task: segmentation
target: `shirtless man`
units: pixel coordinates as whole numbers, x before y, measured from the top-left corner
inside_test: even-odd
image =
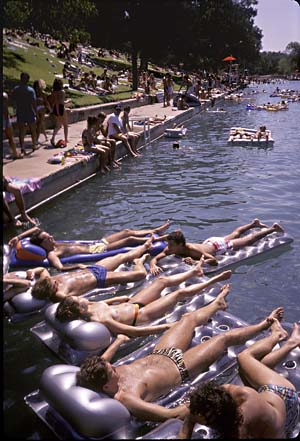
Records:
[[[78,264],[80,271],[52,276],[45,268],[39,267],[32,270],[32,273],[39,278],[33,287],[31,293],[33,297],[40,299],[47,299],[54,302],[59,301],[68,296],[79,296],[87,292],[96,288],[105,288],[113,285],[141,280],[145,278],[147,274],[144,264],[149,254],[145,253],[152,247],[152,236],[144,244],[126,253],[123,253],[103,259],[95,264],[91,265]],[[121,265],[132,260],[135,264],[132,271],[113,271]]]
[[[250,223],[239,227],[229,234],[223,237],[210,237],[200,244],[191,243],[187,243],[183,234],[180,230],[165,235],[160,237],[160,240],[167,240],[168,244],[165,249],[151,260],[150,265],[150,270],[153,275],[157,275],[162,269],[156,264],[159,260],[171,254],[175,254],[185,258],[185,262],[190,264],[204,256],[205,262],[211,265],[218,265],[218,261],[214,256],[218,254],[225,254],[227,250],[237,250],[246,246],[251,245],[260,239],[274,232],[285,232],[279,224],[275,223],[270,227],[260,222],[260,219],[255,219]],[[262,230],[241,237],[246,231],[258,227]]]
[[[56,242],[52,235],[37,227],[32,228],[12,238],[9,242],[9,246],[13,247],[17,245],[18,241],[26,237],[30,237],[30,242],[41,247],[46,251],[46,252],[50,265],[60,271],[66,271],[81,268],[78,264],[68,265],[66,266],[61,263],[60,258],[80,254],[94,254],[129,246],[133,246],[145,243],[150,238],[146,235],[156,234],[162,234],[169,228],[170,222],[168,219],[164,224],[153,229],[136,230],[126,229],[116,233],[107,236],[100,239],[98,243],[92,244],[85,244]],[[153,241],[160,240],[154,238]]]
[[[292,384],[283,376],[271,369],[282,361],[290,351],[300,345],[300,336],[299,327],[295,322],[293,331],[289,338],[279,349],[272,351],[276,344],[287,337],[287,332],[282,328],[277,319],[274,319],[269,336],[256,342],[238,355],[238,363],[241,376],[246,386],[242,386],[230,384],[219,385],[215,382],[204,382],[190,394],[189,412],[179,433],[179,439],[191,439],[194,426],[197,422],[211,427],[218,431],[222,439],[242,438],[269,439],[290,437],[298,422],[299,409],[297,392]]]
[[[242,344],[259,333],[269,328],[275,318],[282,316],[284,308],[278,307],[268,317],[258,324],[234,329],[212,337],[207,341],[188,349],[194,335],[195,328],[206,323],[216,311],[226,309],[227,305],[225,299],[228,291],[224,288],[214,302],[202,308],[186,314],[167,331],[163,334],[152,353],[131,363],[118,366],[111,365],[106,357],[93,356],[86,359],[77,374],[77,385],[86,387],[97,392],[103,392],[119,401],[136,417],[140,419],[154,421],[164,421],[170,418],[184,418],[188,411],[186,405],[169,409],[151,402],[166,394],[174,387],[186,382],[199,374],[208,370],[209,366],[222,356],[229,346]]]
[[[200,261],[197,266],[186,272],[169,276],[162,276],[157,278],[149,285],[131,298],[127,296],[116,297],[102,301],[96,302],[91,302],[84,298],[72,297],[68,297],[63,299],[58,306],[56,312],[56,318],[62,322],[80,319],[102,323],[107,326],[114,335],[119,333],[130,335],[128,331],[134,330],[136,325],[141,325],[164,316],[179,301],[192,296],[211,285],[219,281],[227,279],[231,276],[231,271],[226,271],[204,282],[191,285],[185,288],[179,289],[164,296],[160,297],[162,290],[169,287],[178,285],[192,277],[203,275]],[[224,289],[228,290],[227,284]]]

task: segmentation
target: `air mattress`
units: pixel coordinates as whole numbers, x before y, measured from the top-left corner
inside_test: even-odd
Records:
[[[25,238],[21,240],[19,245],[11,251],[9,265],[11,268],[20,267],[32,267],[39,266],[50,267],[49,262],[46,257],[46,253],[44,249],[31,243],[29,238]],[[99,253],[89,254],[78,254],[71,256],[59,258],[63,264],[74,263],[82,263],[96,261],[121,253],[125,253],[135,248],[136,247],[125,247]],[[158,241],[153,243],[152,249],[148,252],[152,255],[155,255],[161,252],[166,245],[163,241]],[[92,245],[100,242],[99,241],[56,241],[59,243],[67,243],[90,244]]]
[[[175,439],[181,424],[178,420],[169,420],[146,435],[137,438],[141,432],[154,427],[156,423],[144,423],[133,418],[122,404],[102,393],[97,393],[76,385],[76,373],[80,368],[64,364],[60,364],[49,367],[43,372],[39,389],[25,397],[26,404],[46,423],[59,439],[129,439]],[[173,389],[169,394],[158,399],[156,403],[169,408],[182,403],[186,398],[191,388],[204,381],[215,379],[221,383],[235,383],[239,382],[236,366],[236,355],[247,346],[253,343],[255,339],[247,341],[246,345],[230,348],[224,356],[210,367],[208,371],[199,375],[192,382],[188,382]],[[192,342],[192,346],[206,340],[212,336],[236,326],[244,326],[246,323],[227,313],[218,312],[209,325],[197,328]],[[300,387],[300,349],[298,348],[291,352],[281,364],[277,366],[276,370],[289,379],[295,386],[299,393]],[[117,361],[115,365],[127,364],[150,353],[153,349],[157,338],[129,355]],[[195,438],[213,438],[215,434],[205,426],[196,425],[195,430]],[[299,424],[294,431],[295,437],[299,434]],[[287,328],[291,329],[291,324],[282,324]]]
[[[79,369],[78,367],[64,364],[51,366],[45,370],[42,376],[39,390],[25,397],[25,401],[35,412],[55,433],[59,439],[79,439],[92,437],[97,439],[101,438],[119,439],[126,434],[135,439],[135,433],[144,423],[132,418],[126,408],[119,402],[102,393],[97,393],[85,388],[76,385],[76,373]],[[245,323],[225,312],[219,312],[210,325],[197,328],[192,342],[192,346],[232,327],[244,326]],[[235,363],[236,355],[245,346],[239,346],[225,354],[218,362],[214,363],[208,371],[198,376],[198,380],[207,380],[213,378],[219,373],[223,372]],[[169,407],[178,402],[189,388],[191,383],[186,383],[172,390],[167,396],[160,398],[156,403]],[[151,353],[158,337],[130,354],[117,361],[115,365],[127,363]]]

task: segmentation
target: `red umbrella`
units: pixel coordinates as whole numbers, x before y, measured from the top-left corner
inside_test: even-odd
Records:
[[[222,60],[225,61],[234,61],[237,59],[231,55],[226,57]]]

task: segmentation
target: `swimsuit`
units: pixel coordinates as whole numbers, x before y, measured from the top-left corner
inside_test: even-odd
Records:
[[[97,283],[96,286],[98,288],[104,288],[105,286],[107,271],[108,270],[104,267],[99,265],[91,265],[86,267],[93,275],[95,278]]]
[[[227,240],[223,237],[210,237],[203,242],[203,244],[209,244],[214,246],[216,254],[223,254],[228,250],[232,249],[233,247],[232,241],[228,240]]]
[[[89,252],[90,254],[94,254],[101,253],[107,251],[107,241],[102,239],[101,241],[95,244],[90,245],[89,248]]]
[[[132,304],[136,307],[135,308],[134,318],[133,321],[132,326],[135,326],[137,319],[139,311],[139,309],[144,307],[145,305],[142,303],[136,302]]]
[[[64,104],[55,104],[53,107],[53,114],[56,116],[63,116],[64,114]]]
[[[153,350],[152,355],[162,355],[167,357],[173,361],[178,369],[182,380],[182,383],[184,383],[189,380],[190,380],[188,371],[185,365],[184,359],[183,358],[183,354],[182,350],[174,347],[169,347],[171,348],[155,349]]]
[[[286,410],[286,417],[285,428],[287,438],[291,437],[293,431],[298,421],[299,410],[298,399],[298,395],[296,391],[290,388],[277,385],[267,384],[262,386],[258,389],[258,393],[266,391],[275,393],[277,395],[284,401]]]

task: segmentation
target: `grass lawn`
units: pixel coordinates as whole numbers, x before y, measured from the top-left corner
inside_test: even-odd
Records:
[[[14,86],[18,84],[21,72],[27,72],[30,76],[30,84],[32,85],[35,80],[42,79],[46,82],[47,87],[46,92],[50,93],[54,79],[56,74],[62,75],[64,60],[59,59],[54,52],[45,47],[43,43],[38,40],[40,47],[32,46],[19,39],[13,39],[12,42],[3,42],[3,74],[4,82],[3,89],[9,94]],[[124,85],[119,85],[117,93],[104,96],[95,96],[86,94],[79,91],[66,91],[67,98],[72,98],[73,108],[93,105],[130,98],[132,93],[131,87]],[[72,61],[72,64],[81,67],[82,71],[88,71],[92,69],[98,76],[102,73],[105,66],[108,68],[110,75],[117,72],[122,68],[127,68],[131,65],[124,60],[116,62],[112,59],[107,59],[103,58],[98,66],[91,68],[84,66]],[[66,84],[68,80],[63,80]]]
[[[39,42],[39,47],[30,45],[25,40],[13,38],[9,41],[3,41],[3,89],[9,94],[14,86],[19,83],[20,75],[21,72],[27,72],[30,76],[30,84],[32,85],[35,80],[42,79],[46,82],[47,87],[46,92],[50,94],[55,75],[62,75],[62,71],[65,60],[59,59],[56,55],[54,50],[49,49],[40,41],[31,37],[30,42]],[[66,91],[67,98],[72,98],[72,108],[88,106],[127,99],[131,97],[132,91],[129,85],[119,84],[117,93],[101,96],[94,96],[78,91]],[[88,71],[92,69],[97,75],[101,75],[106,66],[110,75],[124,69],[131,69],[131,65],[123,54],[117,59],[110,57],[98,57],[96,48],[91,48],[92,58],[96,65],[90,68],[73,61],[71,63],[81,68],[83,72]],[[164,72],[163,68],[156,72],[150,64],[149,67],[160,78]],[[179,78],[175,76],[174,90],[179,89],[178,80]],[[63,80],[67,85],[67,80]]]

